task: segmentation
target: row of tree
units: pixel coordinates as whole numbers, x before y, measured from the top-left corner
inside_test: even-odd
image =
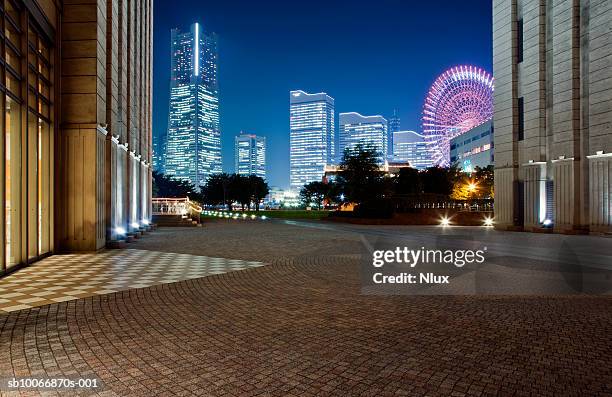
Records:
[[[300,197],[303,204],[307,206],[315,206],[320,209],[325,205],[349,203],[361,204],[393,197],[410,196],[415,197],[430,195],[458,200],[480,199],[493,198],[493,167],[478,168],[470,174],[463,173],[456,167],[443,168],[439,167],[431,167],[420,171],[411,167],[402,168],[396,176],[391,176],[380,169],[378,162],[378,155],[375,149],[358,145],[352,150],[345,150],[339,168],[339,173],[334,181],[326,182],[312,182],[304,186],[300,192]]]
[[[216,174],[209,177],[205,185],[198,189],[192,184],[186,181],[176,179],[158,172],[153,172],[153,197],[188,197],[192,200],[205,204],[214,205],[228,205],[231,211],[233,203],[238,203],[243,209],[253,207],[258,211],[261,201],[269,194],[269,187],[263,178],[253,175],[228,174],[226,173]]]
[[[207,181],[205,186],[202,187],[202,200],[204,204],[215,205],[227,205],[231,211],[233,203],[239,203],[243,210],[252,206],[258,211],[262,200],[269,194],[269,187],[263,178],[255,175],[246,176],[238,174],[230,174],[223,173],[210,176]]]

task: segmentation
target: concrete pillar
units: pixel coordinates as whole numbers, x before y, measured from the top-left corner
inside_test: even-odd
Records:
[[[588,156],[590,172],[590,209],[591,207],[589,223],[591,232],[612,232],[612,153],[601,154]]]
[[[522,168],[524,184],[523,192],[524,202],[524,226],[526,230],[532,230],[540,228],[546,213],[546,162],[530,162],[532,163],[523,164]]]

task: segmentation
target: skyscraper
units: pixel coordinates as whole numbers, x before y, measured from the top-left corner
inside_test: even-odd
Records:
[[[222,172],[221,153],[221,140],[219,122],[219,107],[217,73],[217,37],[213,34],[205,34],[200,23],[194,23],[189,31],[171,30],[171,72],[168,133],[167,137],[165,167],[166,173],[178,179],[186,180],[196,185],[203,185],[210,174]]]
[[[391,158],[393,154],[393,138],[394,138],[393,134],[396,132],[401,131],[401,125],[399,116],[397,113],[397,109],[393,109],[393,114],[388,120],[388,156]]]
[[[340,153],[342,153],[347,149],[352,150],[356,145],[360,144],[365,147],[365,146],[374,148],[379,153],[379,161],[382,165],[387,158],[388,148],[387,142],[388,134],[387,120],[381,115],[369,116],[364,116],[355,112],[339,113],[340,132],[339,137]]]
[[[255,175],[265,179],[266,175],[266,138],[252,134],[241,133],[241,135],[235,137],[235,173],[243,175]]]
[[[152,141],[152,150],[153,148],[152,157],[152,166],[154,171],[162,173],[165,173],[165,158],[166,152],[165,143],[166,133],[162,136],[156,135],[154,133]]]
[[[300,90],[290,91],[290,184],[292,189],[299,189],[306,183],[322,180],[325,165],[333,163],[335,154],[335,133],[334,110],[334,99],[325,93],[309,94]]]
[[[392,157],[390,156],[394,162],[406,162],[418,169],[424,169],[432,166],[432,161],[428,146],[425,141],[424,136],[413,131],[406,130],[408,131],[395,131],[393,134],[393,153]]]

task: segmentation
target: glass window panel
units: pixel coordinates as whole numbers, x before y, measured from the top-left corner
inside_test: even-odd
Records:
[[[31,69],[28,69],[28,83],[35,91],[37,88],[37,73]]]
[[[41,61],[39,64],[39,73],[40,73],[48,80],[50,80],[50,69],[45,63]]]
[[[6,270],[6,254],[5,256],[6,244],[5,232],[4,227],[0,231],[0,239],[2,240],[2,244],[0,244],[0,271]],[[6,169],[5,170],[6,164],[3,158],[0,164],[0,176],[4,179],[0,187],[0,197],[6,197],[5,192],[6,186],[4,177]],[[0,113],[0,130],[3,132],[6,126],[3,125],[4,119],[4,115],[5,107],[4,102],[5,98],[3,94],[0,97],[0,109],[3,109]],[[6,141],[5,143],[5,139],[0,139],[0,153],[4,156]],[[0,225],[4,225],[6,215],[5,210],[0,211]],[[1,134],[2,138],[5,138]]]
[[[50,250],[50,218],[51,166],[51,133],[49,124],[39,119],[39,140],[38,144],[39,150],[39,176],[38,199],[39,217],[38,219],[39,225],[38,229],[39,233],[38,237],[39,255],[46,253]]]
[[[12,73],[8,72],[6,74],[6,86],[9,91],[10,91],[15,95],[19,97],[21,96],[20,89],[20,82]]]
[[[46,84],[40,78],[38,88],[40,94],[42,94],[42,96],[48,100],[50,100],[50,86]]]
[[[22,166],[21,161],[21,110],[19,104],[7,96],[6,98],[5,117],[5,221],[6,228],[5,243],[5,252],[7,269],[21,262],[21,178],[21,170]]]
[[[28,64],[33,66],[33,67],[36,71],[38,62],[38,57],[35,51],[32,47],[28,47]]]
[[[34,258],[38,256],[38,244],[39,240],[38,236],[39,216],[38,202],[39,194],[39,164],[40,160],[38,147],[39,143],[40,128],[39,117],[28,111],[28,116],[27,165],[27,182],[28,186],[27,195],[27,204],[28,208],[27,212],[28,232],[28,258]]]
[[[11,48],[12,47],[7,45],[5,48],[6,49],[5,54],[5,60],[7,64],[11,66],[17,74],[20,70],[20,60],[19,55]]]
[[[6,38],[16,47],[19,48],[20,46],[20,36],[19,32],[16,28],[10,21],[6,21],[5,26],[5,30],[4,28]]]
[[[7,16],[11,17],[13,21],[18,22],[19,20],[19,14],[17,10],[14,6],[12,2],[9,0],[5,0],[4,2],[5,12]]]
[[[49,48],[46,44],[42,39],[39,39],[39,47],[41,56],[48,62],[49,62],[50,58],[50,52]]]
[[[49,116],[49,106],[44,100],[40,99],[39,98],[39,103],[38,112],[43,116],[48,118]]]
[[[36,110],[38,110],[37,104],[37,100],[35,94],[30,90],[28,93],[28,105],[31,109]]]

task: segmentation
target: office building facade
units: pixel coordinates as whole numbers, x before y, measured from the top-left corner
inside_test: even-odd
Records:
[[[323,177],[325,165],[333,163],[336,155],[335,144],[335,120],[334,99],[325,93],[310,94],[300,90],[290,91],[290,185],[292,189],[299,190],[306,184],[315,181],[320,181]]]
[[[242,175],[255,175],[265,179],[266,177],[266,138],[252,134],[245,134],[243,133],[235,137],[235,173]]]
[[[213,34],[205,34],[201,24],[195,22],[187,32],[176,29],[171,30],[171,73],[168,129],[166,142],[165,165],[166,174],[180,180],[185,180],[197,186],[204,184],[210,175],[222,172],[221,147],[221,136],[219,122],[219,96],[217,78],[218,61],[217,48],[217,37]]]
[[[494,132],[492,120],[473,128],[451,139],[450,144],[450,161],[452,165],[455,165],[464,172],[471,173],[477,167],[484,168],[494,164]]]
[[[539,0],[493,0],[494,75],[496,80],[494,124],[495,128],[495,219],[497,227],[530,230],[550,225],[555,232],[570,233],[607,232],[612,230],[612,109],[612,67],[612,32],[610,28],[612,9],[610,1],[569,0],[565,1]]]
[[[393,115],[388,118],[388,139],[387,137],[388,143],[388,155],[390,159],[393,154],[393,143],[394,133],[401,131],[401,122],[398,113],[397,109],[393,109]]]
[[[393,134],[393,152],[391,158],[394,163],[409,163],[411,166],[420,170],[425,169],[433,165],[430,149],[425,140],[424,136],[414,131],[407,130],[405,131],[395,131]]]
[[[105,0],[77,4],[47,0],[8,0],[1,9],[5,33],[0,53],[6,84],[1,86],[3,112],[0,172],[3,178],[0,194],[4,208],[1,212],[0,276],[53,253],[69,251],[94,251],[104,247],[108,241],[118,238],[120,234],[150,220],[151,157],[152,1]]]
[[[388,150],[388,145],[387,141],[388,135],[388,129],[387,120],[382,116],[377,115],[373,116],[364,116],[355,112],[339,113],[339,154],[342,155],[346,149],[352,150],[358,145],[375,149],[378,154],[378,160],[379,164],[383,164],[387,158]]]

